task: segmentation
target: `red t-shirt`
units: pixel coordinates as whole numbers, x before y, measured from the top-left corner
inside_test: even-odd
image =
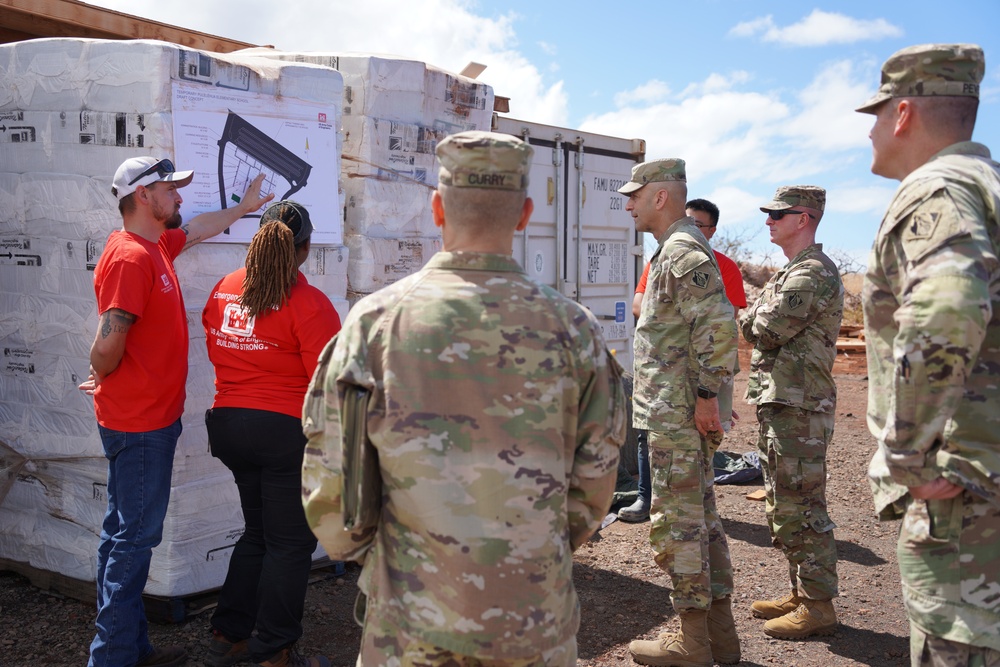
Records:
[[[742,275],[737,264],[732,260],[720,252],[713,250],[719,266],[727,297],[735,308],[745,308],[747,304]],[[634,293],[642,293],[646,291],[650,263],[647,262]]]
[[[747,304],[744,285],[742,275],[736,262],[716,250],[713,250],[720,268],[720,272],[724,285],[727,297],[732,305],[736,308],[745,308]]]
[[[239,302],[246,271],[245,267],[227,275],[215,286],[205,306],[202,317],[209,357],[215,367],[216,379],[216,395],[213,407],[232,407],[256,409],[282,413],[301,418],[304,398],[320,354],[327,343],[340,329],[340,319],[330,300],[318,289],[308,284],[305,276],[300,272],[284,306],[263,316],[247,319]]]
[[[648,275],[650,270],[651,262],[646,262],[645,266],[638,283],[636,288],[635,293],[642,293],[644,294],[647,288]]]
[[[158,243],[152,243],[133,233],[119,230],[110,235],[95,270],[94,282],[99,314],[116,307],[138,317],[127,333],[124,355],[115,370],[105,377],[94,393],[95,410],[98,423],[109,429],[130,432],[141,432],[164,428],[177,420],[183,412],[188,364],[188,333],[184,303],[172,261],[181,253],[187,237],[181,230],[168,230],[161,235]]]

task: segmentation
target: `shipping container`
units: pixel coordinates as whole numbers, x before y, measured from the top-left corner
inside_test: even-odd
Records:
[[[551,126],[495,115],[493,130],[517,136],[532,144],[535,151],[529,179],[529,196],[534,200],[534,213],[526,230],[515,237],[514,256],[532,277],[586,306],[600,321],[606,341],[626,370],[631,370],[634,323],[631,307],[636,281],[642,270],[642,242],[631,217],[625,210],[626,197],[616,191],[629,179],[632,166],[645,159],[645,140],[627,139]]]

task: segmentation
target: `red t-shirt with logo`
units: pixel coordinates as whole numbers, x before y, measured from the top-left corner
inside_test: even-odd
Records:
[[[323,348],[340,329],[340,319],[328,297],[309,283],[300,271],[285,305],[263,316],[248,319],[239,301],[246,272],[245,267],[225,276],[213,289],[202,314],[209,357],[215,367],[216,379],[216,395],[213,407],[232,407],[256,409],[282,413],[301,418],[305,394]]]
[[[153,243],[131,232],[120,230],[111,233],[96,267],[94,280],[99,314],[115,307],[138,317],[127,333],[124,355],[115,370],[105,377],[94,393],[95,410],[98,423],[109,429],[130,432],[142,432],[164,428],[177,420],[183,412],[188,364],[188,334],[185,308],[173,261],[183,249],[187,237],[181,230],[168,230],[161,235],[158,243]]]

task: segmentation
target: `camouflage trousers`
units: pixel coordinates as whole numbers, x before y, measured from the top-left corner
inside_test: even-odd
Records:
[[[530,657],[511,659],[477,658],[458,654],[426,642],[395,626],[372,619],[366,619],[362,635],[360,654],[356,663],[358,667],[575,667],[577,660],[577,643],[575,633],[564,643]]]
[[[655,552],[655,563],[670,575],[673,588],[671,599],[675,611],[710,608],[712,600],[732,595],[733,587],[733,572],[727,540],[716,506],[712,458],[723,437],[721,430],[703,438],[694,428],[669,432],[648,431],[652,482],[650,542]]]
[[[766,495],[766,514],[773,545],[782,551],[788,561],[791,588],[801,596],[819,600],[827,600],[838,596],[837,557],[833,530],[835,526],[828,514],[825,493],[827,471],[826,462],[827,447],[833,434],[835,414],[821,413],[779,404],[768,403],[758,406],[759,435],[758,444]]]
[[[998,536],[1000,532],[1000,508],[966,491],[955,498],[944,500],[928,500],[910,499],[900,528],[897,555],[903,587],[904,602],[912,625],[928,636],[927,640],[919,642],[911,637],[912,665],[952,666],[957,665],[1000,665],[1000,572],[997,565]]]
[[[911,667],[1000,667],[1000,651],[990,648],[973,646],[944,639],[928,634],[911,622],[910,646],[911,658]]]

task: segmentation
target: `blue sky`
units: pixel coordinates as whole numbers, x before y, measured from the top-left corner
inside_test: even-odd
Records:
[[[758,207],[782,184],[818,184],[828,189],[828,208],[817,237],[825,246],[863,262],[896,183],[870,174],[870,117],[852,111],[877,88],[881,63],[900,47],[927,42],[975,42],[985,49],[987,65],[975,138],[1000,155],[1000,0],[961,0],[948,4],[923,0],[868,2],[844,0],[822,4],[712,0],[681,3],[635,1],[621,5],[583,0],[572,3],[514,0],[499,4],[456,0],[380,0],[368,3],[323,0],[214,2],[186,0],[102,0],[94,4],[217,35],[289,50],[368,51],[414,58],[456,72],[472,60],[489,66],[479,78],[511,100],[511,115],[521,119],[647,140],[647,157],[683,157],[688,163],[689,195],[710,198],[720,206],[722,231],[743,237],[764,226]],[[784,261],[763,230],[748,244],[753,253]]]

